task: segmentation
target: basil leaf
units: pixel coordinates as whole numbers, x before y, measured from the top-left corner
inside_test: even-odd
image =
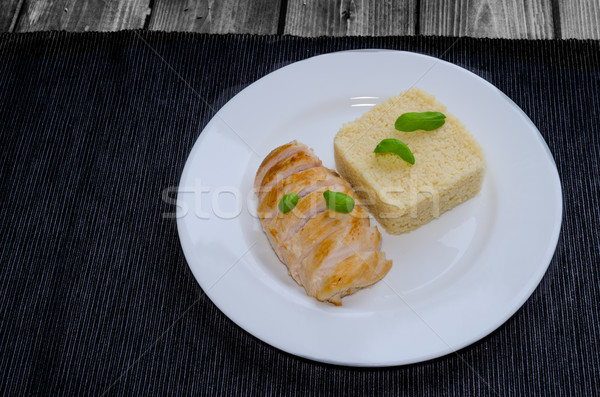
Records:
[[[423,130],[430,131],[441,127],[445,122],[446,116],[439,112],[424,112],[420,113],[416,112],[409,112],[401,115],[395,122],[395,128],[400,131],[409,132],[417,130]]]
[[[325,197],[327,207],[331,210],[338,212],[344,213],[348,213],[352,211],[355,204],[353,198],[343,193],[328,190],[323,193],[324,199]]]
[[[411,164],[415,164],[415,159],[413,154],[409,147],[404,143],[397,139],[391,138],[383,139],[377,146],[374,151],[374,153],[392,153],[397,155],[406,161]]]
[[[285,214],[286,213],[292,210],[297,204],[299,200],[299,196],[295,193],[291,193],[289,194],[285,194],[280,201],[278,205],[279,208],[281,212]]]

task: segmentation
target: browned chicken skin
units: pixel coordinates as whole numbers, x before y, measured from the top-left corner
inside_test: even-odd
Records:
[[[261,198],[280,182],[295,173],[311,168],[321,166],[321,161],[311,152],[300,151],[288,157],[284,158],[273,165],[265,174],[258,190],[256,190],[259,198]]]
[[[349,184],[334,171],[322,166],[321,162],[306,145],[294,141],[275,149],[265,158],[256,175],[254,187],[259,199],[257,212],[270,243],[279,258],[288,268],[289,273],[298,284],[304,287],[308,295],[341,306],[341,298],[379,281],[390,270],[391,263],[380,250],[380,234],[376,226],[371,228],[368,214]],[[355,205],[351,213],[340,213],[328,209],[323,194],[327,190],[345,193],[354,199]],[[294,192],[300,197],[297,205],[285,214],[280,211],[278,205],[283,196]]]

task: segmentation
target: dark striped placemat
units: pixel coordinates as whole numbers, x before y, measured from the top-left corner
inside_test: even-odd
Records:
[[[226,36],[130,31],[120,33],[72,33],[0,34],[0,392],[7,394],[211,394],[232,393],[264,395],[294,394],[299,396],[323,394],[364,395],[497,395],[593,394],[600,383],[600,339],[599,322],[600,282],[599,225],[600,199],[600,46],[598,42],[556,41],[521,41],[419,37],[395,38],[315,38]],[[201,292],[181,252],[174,219],[162,216],[174,210],[173,200],[165,196],[177,184],[188,153],[204,126],[224,103],[249,84],[279,67],[317,54],[355,48],[388,48],[421,52],[453,62],[490,81],[522,107],[539,128],[555,158],[564,188],[564,221],[559,245],[545,278],[526,304],[496,332],[455,354],[411,366],[375,369],[348,368],[326,365],[288,355],[252,337],[222,314]]]

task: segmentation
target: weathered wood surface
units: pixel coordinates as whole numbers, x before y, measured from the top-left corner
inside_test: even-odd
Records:
[[[150,13],[149,0],[32,0],[25,0],[24,8],[21,10],[15,30],[21,32],[51,30],[86,31],[113,31],[125,29],[143,29],[146,18]]]
[[[13,32],[17,21],[20,9],[23,5],[24,0],[2,0],[0,7],[0,32]]]
[[[230,33],[277,34],[281,4],[280,0],[209,0],[189,1],[155,0],[150,20],[149,29],[154,30],[179,31],[186,31],[223,34]]]
[[[554,29],[552,13],[552,5],[550,0],[502,0],[452,0],[448,1],[430,0],[421,0],[420,17],[420,26],[421,34],[429,35],[514,38],[537,39],[547,39],[554,38]]]
[[[416,35],[417,0],[395,1],[367,0],[289,0],[287,8],[284,33],[301,36],[345,36],[360,35],[373,36],[396,35]]]
[[[571,0],[567,1],[560,1],[558,5],[560,17],[562,38],[595,39],[600,39],[600,0]]]
[[[559,38],[600,39],[600,0],[0,0],[0,32],[21,32],[47,30],[88,31],[113,31],[125,29],[142,29],[215,33],[291,34],[301,36],[331,36],[364,35],[368,36],[425,34],[431,35],[516,38],[536,39]]]

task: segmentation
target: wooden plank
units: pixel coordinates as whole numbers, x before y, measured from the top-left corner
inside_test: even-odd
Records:
[[[84,31],[113,31],[125,29],[139,29],[143,27],[146,17],[150,12],[149,4],[150,0],[65,0],[61,1],[55,0],[35,0],[26,2],[15,30],[21,32],[51,30]]]
[[[421,0],[420,13],[420,33],[426,35],[458,36],[509,38],[545,39],[554,38],[554,28],[552,16],[551,0],[450,0],[441,2],[437,0]]]
[[[560,0],[557,5],[559,10],[561,30],[561,38],[567,38],[590,39],[600,39],[600,1],[596,0]]]
[[[230,33],[277,34],[278,24],[281,5],[281,0],[200,0],[196,1],[174,0],[155,0],[149,26],[150,30],[182,31],[223,34]]]
[[[374,36],[397,35],[414,35],[416,31],[416,0],[397,1],[365,0],[289,0],[286,15],[286,21],[284,33],[301,36],[346,36],[359,35]]]
[[[18,16],[20,10],[23,5],[23,0],[3,0],[0,6],[0,32],[9,32],[13,31],[16,24],[16,20]]]

